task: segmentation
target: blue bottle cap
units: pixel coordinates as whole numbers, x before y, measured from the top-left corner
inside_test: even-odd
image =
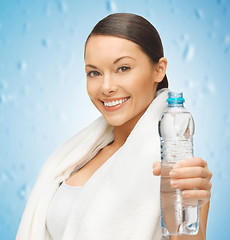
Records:
[[[178,93],[176,92],[170,92],[168,93],[168,97],[167,101],[169,104],[174,102],[181,103],[185,102],[185,99],[183,97],[183,92]]]

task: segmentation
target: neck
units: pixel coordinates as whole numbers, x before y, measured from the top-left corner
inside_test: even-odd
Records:
[[[143,115],[148,107],[146,107],[146,109],[145,109],[134,118],[123,124],[119,126],[115,126],[114,129],[114,137],[115,135],[114,142],[110,145],[113,147],[117,148],[117,149],[121,147],[126,141],[131,132],[139,120],[142,116]],[[155,98],[156,86],[155,87],[154,93],[154,97],[153,100]],[[150,105],[152,101],[151,101],[148,106]]]
[[[125,143],[131,132],[141,117],[144,113],[146,111],[143,111],[137,116],[133,119],[130,120],[122,125],[114,127],[114,137],[115,135],[114,142],[111,144],[116,147],[120,147]]]

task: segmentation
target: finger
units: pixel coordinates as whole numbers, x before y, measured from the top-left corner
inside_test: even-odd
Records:
[[[170,182],[172,187],[178,189],[192,189],[196,188],[200,190],[206,190],[210,191],[212,186],[211,182],[208,179],[204,178],[189,178],[185,179],[172,179]]]
[[[184,167],[182,168],[176,168],[170,171],[169,176],[172,178],[178,178],[182,179],[187,178],[208,178],[210,180],[212,175],[208,168],[196,167]]]
[[[159,176],[161,173],[161,167],[157,167],[153,169],[153,173],[155,176]]]
[[[205,167],[207,166],[207,162],[201,158],[197,157],[196,158],[192,158],[186,159],[176,163],[173,168],[189,167]]]
[[[182,195],[185,200],[188,199],[198,200],[202,202],[202,205],[206,202],[210,200],[211,196],[211,192],[210,191],[200,190],[184,190],[183,192],[182,190]]]
[[[161,173],[161,164],[158,160],[157,162],[154,162],[153,167],[153,173],[155,176],[159,176]]]
[[[153,169],[157,167],[161,167],[161,162],[159,161],[157,161],[153,163]]]

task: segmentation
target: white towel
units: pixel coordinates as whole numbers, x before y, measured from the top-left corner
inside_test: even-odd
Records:
[[[160,161],[160,141],[158,131],[158,122],[161,114],[167,106],[166,100],[169,89],[163,89],[158,91],[155,98],[139,120],[124,144],[113,156],[104,163],[103,171],[99,168],[86,183],[75,202],[63,236],[63,240],[161,240],[160,217],[160,178],[152,175],[152,164],[156,161]],[[90,125],[74,136],[55,151],[47,161],[40,174],[29,198],[20,224],[16,238],[18,240],[51,240],[45,225],[48,208],[52,198],[60,183],[69,177],[72,171],[79,169],[94,157],[98,151],[109,143],[114,139],[113,127],[108,124],[105,119],[101,116]]]

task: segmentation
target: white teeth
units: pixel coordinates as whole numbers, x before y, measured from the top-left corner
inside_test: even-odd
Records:
[[[128,98],[123,98],[125,99],[122,99],[110,102],[104,102],[104,106],[110,106],[108,107],[115,106],[124,102],[128,100]]]

